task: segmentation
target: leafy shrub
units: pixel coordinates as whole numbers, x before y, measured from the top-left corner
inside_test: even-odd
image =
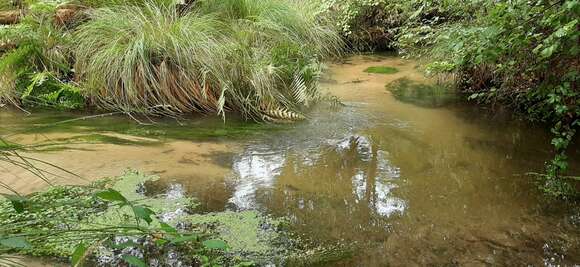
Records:
[[[324,15],[329,17],[334,21],[351,48],[362,51],[369,50],[379,50],[394,49],[396,37],[404,20],[402,10],[389,4],[389,1],[383,0],[321,0],[321,7],[319,12]]]
[[[532,3],[525,1],[513,1],[487,4],[488,12],[476,18],[469,24],[460,24],[446,29],[438,34],[435,44],[429,52],[430,56],[438,61],[441,71],[456,72],[458,88],[470,94],[470,98],[480,101],[506,104],[527,115],[530,120],[547,122],[554,125],[552,131],[555,136],[553,140],[556,156],[547,166],[547,174],[543,176],[543,187],[549,194],[560,197],[576,194],[572,183],[575,179],[564,178],[568,168],[566,152],[580,126],[580,93],[578,87],[579,67],[580,7],[579,1],[539,1]]]
[[[27,106],[47,106],[68,109],[73,109],[83,107],[84,99],[77,88],[67,83],[72,75],[70,54],[68,48],[69,36],[65,30],[55,25],[54,18],[56,6],[50,4],[38,3],[30,6],[29,14],[19,24],[4,28],[0,33],[0,43],[9,44],[13,47],[0,56],[0,101],[11,101],[16,104],[23,104]]]
[[[552,141],[557,156],[547,164],[547,174],[541,175],[543,187],[549,194],[561,197],[576,194],[573,185],[579,178],[565,176],[567,165],[566,148],[573,142],[580,125],[580,109],[578,85],[579,57],[580,2],[574,0],[556,1],[552,0],[530,1],[521,0],[511,1],[449,0],[437,1],[331,0],[322,0],[321,12],[337,20],[343,35],[355,49],[369,50],[378,49],[397,49],[403,56],[426,57],[433,61],[425,69],[430,73],[443,73],[454,79],[460,91],[467,93],[471,99],[486,103],[499,103],[510,106],[532,120],[552,123],[555,137]],[[372,32],[390,33],[381,35]]]
[[[438,29],[443,27],[449,23],[468,19],[478,12],[485,1],[478,0],[464,1],[460,0],[428,1],[421,0],[401,1],[373,0],[320,0],[321,4],[320,13],[330,17],[336,22],[342,34],[353,49],[361,51],[376,50],[392,50],[397,49],[401,52],[408,53],[416,48],[433,44],[434,38]]]

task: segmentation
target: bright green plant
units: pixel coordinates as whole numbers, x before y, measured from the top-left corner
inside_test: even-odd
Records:
[[[364,72],[378,74],[394,74],[400,71],[396,68],[387,66],[372,66],[374,67],[370,67],[364,70]]]
[[[168,224],[160,222],[153,223],[156,212],[138,200],[130,200],[118,191],[111,189],[103,189],[105,182],[100,182],[87,187],[73,186],[55,186],[45,192],[33,194],[25,197],[16,195],[4,195],[7,201],[0,200],[0,223],[0,261],[5,258],[1,254],[17,252],[35,256],[71,257],[71,266],[84,266],[86,262],[93,261],[99,247],[106,247],[119,250],[126,249],[137,249],[142,252],[142,256],[137,257],[130,254],[119,255],[123,262],[137,266],[148,266],[148,262],[153,259],[162,260],[163,254],[169,249],[182,252],[186,255],[182,260],[194,265],[205,264],[212,266],[220,261],[220,253],[228,249],[225,242],[218,239],[212,239],[203,234],[177,230]],[[105,224],[95,222],[101,216],[109,216],[114,213],[126,214],[126,219]],[[151,246],[137,240],[149,240]],[[123,238],[128,241],[119,242],[117,238]]]
[[[54,18],[56,6],[52,4],[37,3],[29,6],[29,13],[19,24],[5,28],[0,33],[0,43],[8,44],[15,48],[6,51],[0,58],[0,101],[10,101],[17,105],[23,104],[27,106],[46,106],[67,109],[73,109],[83,107],[84,99],[78,88],[68,82],[73,73],[70,64],[70,55],[68,48],[69,36],[65,30],[55,25]]]
[[[221,255],[229,248],[221,239],[213,239],[205,234],[180,230],[158,220],[156,213],[160,209],[148,206],[135,191],[134,184],[146,178],[133,173],[127,173],[130,178],[108,179],[94,183],[88,186],[53,186],[46,191],[23,196],[6,184],[0,181],[0,187],[12,193],[0,195],[0,266],[21,266],[11,254],[18,253],[36,256],[71,257],[71,266],[84,266],[84,262],[93,260],[99,246],[115,249],[137,249],[143,252],[143,256],[137,257],[127,253],[120,256],[124,263],[136,266],[146,266],[150,259],[158,260],[169,251],[178,251],[187,256],[182,259],[184,263],[194,265],[214,266],[222,261]],[[49,175],[55,175],[46,166],[58,167],[46,162],[28,157],[19,153],[29,147],[8,142],[0,137],[0,161],[28,170],[50,184]],[[124,183],[134,185],[124,194],[107,186],[111,181],[116,186],[123,187]],[[149,240],[154,247],[145,243],[137,240]],[[126,243],[117,241],[118,237],[127,239]]]

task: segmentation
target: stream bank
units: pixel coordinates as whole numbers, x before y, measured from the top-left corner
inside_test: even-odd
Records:
[[[300,236],[302,242],[331,247],[353,244],[357,247],[348,253],[348,258],[337,258],[328,265],[359,266],[398,265],[482,265],[571,265],[580,263],[579,225],[580,211],[571,204],[547,201],[536,188],[535,181],[525,174],[531,171],[541,171],[551,155],[550,133],[503,113],[492,113],[449,99],[430,94],[397,94],[385,87],[396,82],[422,90],[433,85],[417,70],[415,62],[392,57],[376,56],[357,56],[329,66],[322,88],[343,100],[343,107],[320,107],[312,111],[307,121],[291,125],[256,127],[232,120],[222,124],[210,118],[188,121],[185,127],[166,122],[155,126],[138,126],[126,118],[108,118],[106,123],[80,122],[35,133],[25,133],[35,118],[43,122],[42,114],[35,114],[25,119],[15,114],[1,113],[2,124],[11,129],[23,129],[22,133],[13,136],[15,141],[35,143],[54,133],[58,137],[74,128],[82,135],[100,134],[114,138],[65,143],[64,148],[27,153],[72,169],[80,175],[94,178],[119,174],[128,166],[160,177],[150,187],[162,192],[179,185],[185,194],[199,200],[198,213],[256,211],[274,218],[285,218],[288,223],[287,231]],[[8,180],[12,175],[26,187],[35,179],[8,167]],[[375,66],[386,66],[399,70],[391,73],[369,73],[364,71]],[[578,174],[580,156],[571,157],[571,169]],[[213,129],[205,138],[193,134],[205,129]]]

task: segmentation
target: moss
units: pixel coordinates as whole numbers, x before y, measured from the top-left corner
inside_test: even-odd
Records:
[[[197,204],[195,200],[187,197],[173,198],[168,198],[162,195],[147,197],[143,194],[138,192],[140,187],[141,189],[146,182],[156,181],[160,178],[156,176],[147,176],[134,171],[128,171],[122,176],[114,179],[110,187],[118,191],[129,201],[137,205],[141,205],[146,206],[153,210],[157,216],[162,216],[166,215],[177,210],[193,210]],[[133,211],[129,206],[119,208],[109,209],[105,212],[94,216],[89,220],[90,224],[82,227],[92,226],[94,223],[101,224],[117,225],[133,221]],[[185,214],[178,213],[174,216],[171,216],[172,220],[169,222],[175,225],[178,221],[183,220]],[[160,227],[160,220],[156,216],[151,223],[151,227]]]
[[[364,70],[364,72],[368,73],[377,74],[394,74],[399,72],[400,71],[396,68],[387,66],[372,66],[374,67],[370,67]]]
[[[160,195],[146,198],[136,190],[139,186],[159,179],[155,176],[144,176],[135,172],[128,172],[111,186],[120,192],[129,200],[150,207],[157,215],[164,216],[169,224],[174,226],[179,223],[191,224],[194,228],[207,233],[218,239],[224,240],[228,245],[232,254],[258,257],[275,255],[280,251],[275,246],[276,240],[280,238],[277,230],[282,222],[281,218],[276,220],[263,215],[256,211],[246,211],[238,212],[228,211],[203,214],[191,214],[187,211],[193,210],[198,203],[188,197],[176,197]],[[121,210],[114,210],[95,217],[94,221],[120,222],[131,215],[131,211],[128,207]],[[158,226],[159,218],[154,218],[152,226]]]

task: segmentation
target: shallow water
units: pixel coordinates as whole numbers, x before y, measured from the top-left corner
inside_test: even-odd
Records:
[[[545,130],[514,119],[505,112],[492,112],[464,105],[452,98],[439,99],[437,95],[419,93],[395,94],[384,86],[404,79],[420,85],[419,91],[431,84],[416,69],[414,62],[391,57],[359,56],[329,66],[323,85],[326,91],[342,99],[345,107],[318,107],[310,113],[309,120],[293,125],[261,126],[230,120],[224,124],[219,119],[201,118],[180,122],[161,119],[156,125],[140,125],[129,119],[115,116],[95,120],[77,121],[66,124],[38,127],[79,115],[38,113],[26,117],[14,112],[0,111],[1,134],[13,133],[8,139],[21,143],[43,143],[42,151],[31,151],[24,154],[55,163],[88,179],[118,175],[127,167],[160,175],[162,180],[148,186],[163,191],[178,183],[190,194],[201,200],[201,212],[210,211],[256,209],[277,216],[286,216],[291,221],[291,229],[315,244],[344,244],[354,247],[354,257],[329,263],[328,266],[475,265],[580,265],[580,212],[577,208],[543,199],[527,172],[541,172],[545,161],[551,157],[550,136]],[[14,185],[22,193],[38,190],[46,185],[26,172],[7,165],[0,165],[6,171],[1,181]],[[400,70],[392,74],[370,74],[363,71],[372,66],[388,66]],[[571,164],[573,174],[580,175],[580,150],[573,149]],[[64,174],[54,183],[79,183],[78,179]]]

